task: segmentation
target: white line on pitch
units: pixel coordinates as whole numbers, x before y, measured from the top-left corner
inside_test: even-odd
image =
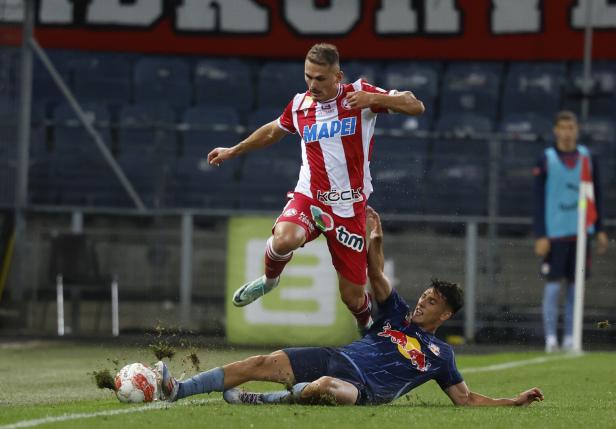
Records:
[[[73,420],[92,418],[102,416],[109,416],[163,409],[178,406],[195,405],[199,405],[207,403],[221,402],[221,399],[204,399],[202,400],[194,400],[190,401],[173,403],[163,402],[158,402],[138,407],[122,409],[118,409],[89,413],[83,413],[67,414],[30,420],[25,420],[6,425],[0,426],[0,429],[14,429],[34,427],[40,425]]]
[[[139,407],[124,409],[118,409],[89,413],[85,413],[67,414],[63,415],[30,420],[26,420],[2,426],[0,426],[0,429],[14,429],[34,427],[45,424],[104,416],[110,416],[168,408],[180,405],[183,406],[203,404],[207,403],[220,402],[222,399],[205,399],[201,400],[192,400],[174,403],[160,402]],[[473,367],[459,370],[463,374],[485,372],[504,370],[512,368],[537,364],[541,364],[546,362],[574,358],[582,356],[581,354],[564,354],[546,357],[539,357],[531,359],[511,361],[497,364],[480,367]]]
[[[473,367],[464,369],[460,369],[460,373],[464,374],[497,371],[529,365],[540,364],[547,362],[581,357],[583,355],[581,354],[562,354],[551,356],[544,356],[530,359],[506,362],[499,364],[490,365],[481,367]]]

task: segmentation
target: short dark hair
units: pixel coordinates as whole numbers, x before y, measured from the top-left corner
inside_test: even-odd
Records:
[[[562,110],[557,113],[555,119],[555,125],[556,125],[561,121],[570,121],[577,122],[577,117],[575,113],[571,111],[567,110]]]
[[[323,43],[319,43],[312,46],[306,55],[306,59],[311,62],[320,65],[325,65],[330,66],[339,65],[339,55],[338,50],[336,46],[332,44]]]
[[[463,291],[459,284],[445,281],[433,278],[430,286],[437,292],[445,299],[446,303],[451,309],[454,314],[462,308],[463,304]]]

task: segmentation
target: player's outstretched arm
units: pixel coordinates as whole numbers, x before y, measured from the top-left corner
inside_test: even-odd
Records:
[[[491,398],[469,390],[465,382],[462,382],[451,386],[445,390],[446,393],[455,405],[460,406],[527,406],[536,401],[544,401],[544,396],[540,389],[536,387],[523,392],[518,395],[514,398],[505,398],[499,399]]]
[[[219,166],[223,162],[253,150],[266,147],[277,142],[284,137],[288,133],[277,125],[277,121],[273,121],[260,127],[244,140],[231,148],[218,147],[212,150],[208,155],[208,162],[213,165]]]
[[[383,233],[380,218],[378,213],[368,205],[366,213],[367,219],[366,218],[369,238],[368,255],[368,276],[377,302],[381,303],[387,300],[391,294],[392,288],[390,283],[384,273],[384,256],[382,243],[383,241]]]
[[[409,91],[397,92],[386,94],[363,91],[348,92],[346,98],[352,108],[356,108],[360,109],[367,108],[384,108],[395,112],[414,116],[423,114],[425,110],[423,103],[415,97],[413,93]]]

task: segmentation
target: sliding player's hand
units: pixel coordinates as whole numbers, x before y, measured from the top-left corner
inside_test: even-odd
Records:
[[[356,91],[352,92],[348,92],[345,97],[348,102],[349,106],[354,109],[362,109],[366,108],[373,107],[374,101],[374,94],[364,91]]]
[[[596,236],[597,240],[597,254],[602,255],[606,253],[608,249],[609,245],[609,240],[607,234],[603,231],[599,231]]]
[[[539,388],[536,387],[531,389],[524,392],[520,393],[514,401],[515,405],[520,406],[527,406],[536,401],[544,401],[544,396],[542,392]]]
[[[212,150],[208,155],[208,163],[211,165],[220,166],[222,162],[232,158],[232,156],[229,148],[218,147]]]
[[[370,240],[378,238],[382,238],[383,234],[380,218],[377,212],[371,207],[367,205],[366,212],[366,219],[368,232]]]

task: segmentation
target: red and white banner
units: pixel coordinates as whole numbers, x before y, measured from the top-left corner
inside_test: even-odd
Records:
[[[39,0],[37,4],[35,34],[42,46],[49,48],[197,54],[220,56],[243,56],[300,59],[314,42],[323,41],[336,43],[344,59],[379,58],[386,59],[561,60],[582,59],[583,33],[588,2],[592,2],[592,20],[595,30],[593,56],[598,59],[616,59],[616,2],[612,0],[281,0],[92,0],[80,2],[69,0]],[[5,0],[0,16],[0,44],[19,44],[22,14],[22,0]]]

